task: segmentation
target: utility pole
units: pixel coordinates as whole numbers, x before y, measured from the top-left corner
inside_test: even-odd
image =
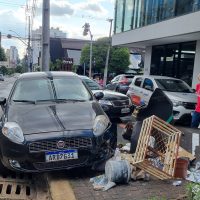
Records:
[[[42,19],[42,71],[49,71],[49,63],[50,55],[49,51],[50,35],[49,31],[50,25],[50,0],[43,0],[43,4]]]
[[[2,35],[1,37],[1,31],[0,34],[0,49],[1,47],[1,41],[2,37],[1,39]]]
[[[104,72],[104,76],[103,85],[105,88],[107,81],[108,66],[109,59],[111,44],[111,37],[112,25],[113,19],[109,19],[106,21],[110,22],[110,26],[109,39],[109,43],[107,53],[106,62]]]
[[[31,30],[30,23],[30,16],[28,16],[28,39],[27,54],[28,60],[27,64],[28,62],[27,66],[28,64],[27,69],[28,67],[27,71],[30,72],[31,72],[31,52],[30,39],[31,41],[30,34],[30,28]]]

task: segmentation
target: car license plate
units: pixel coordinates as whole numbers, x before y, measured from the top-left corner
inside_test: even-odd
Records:
[[[46,160],[46,162],[50,162],[61,161],[65,160],[78,159],[78,154],[77,150],[63,150],[61,151],[47,152],[45,156]]]
[[[121,108],[121,113],[129,113],[130,112],[130,108],[123,108],[122,110]]]

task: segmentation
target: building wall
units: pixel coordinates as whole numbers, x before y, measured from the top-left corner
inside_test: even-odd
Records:
[[[42,27],[39,27],[39,29],[33,30],[32,33],[33,43],[32,41],[33,57],[33,64],[37,64],[38,63],[38,59],[41,51],[42,51]],[[62,31],[58,28],[51,28],[50,31],[50,38],[65,38],[67,37],[67,33],[66,33]]]

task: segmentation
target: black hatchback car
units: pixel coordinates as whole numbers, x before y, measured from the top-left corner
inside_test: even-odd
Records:
[[[110,132],[110,121],[99,104],[96,99],[102,98],[103,94],[99,93],[94,96],[85,86],[80,78],[76,74],[68,72],[33,72],[23,74],[18,78],[13,87],[7,100],[2,97],[0,103],[4,112],[1,121],[0,146],[1,171],[5,167],[16,171],[33,172],[73,168],[81,166],[91,166],[109,158],[114,153],[110,146],[110,139],[112,135]]]
[[[107,90],[103,90],[103,88],[96,82],[85,76],[80,76],[80,77],[86,85],[90,88],[94,95],[95,94],[99,92],[103,92],[104,96],[99,100],[99,102],[105,112],[108,116],[110,118],[111,122],[119,122],[122,117],[130,116],[132,113],[134,109],[134,107],[132,103],[130,98],[126,95],[121,93]]]

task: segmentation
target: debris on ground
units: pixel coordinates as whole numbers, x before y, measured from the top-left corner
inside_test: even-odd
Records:
[[[187,176],[186,180],[196,183],[200,183],[200,162],[197,162],[195,168],[191,168],[190,171],[187,171],[188,177]]]
[[[183,181],[178,180],[180,181],[175,181],[171,184],[174,186],[181,186],[182,182]]]
[[[125,156],[128,161],[133,165],[158,178],[162,180],[167,179],[171,179],[174,175],[174,174],[178,152],[179,143],[180,141],[181,131],[157,117],[154,115],[144,120],[142,126],[137,146],[136,151],[133,158],[131,155]]]
[[[179,147],[178,154],[177,158],[184,157],[189,158],[190,161],[192,161],[196,159],[195,156],[194,156],[183,148],[181,147]]]

